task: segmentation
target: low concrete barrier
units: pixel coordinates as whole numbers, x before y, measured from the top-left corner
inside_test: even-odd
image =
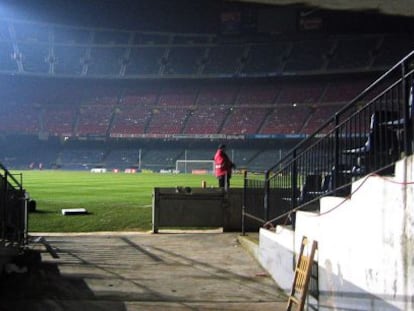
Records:
[[[178,187],[176,188],[154,188],[153,195],[152,217],[153,227],[153,232],[157,233],[159,228],[163,227],[174,228],[213,228],[222,227],[225,232],[234,232],[241,231],[241,221],[242,209],[243,189],[239,188],[230,189],[226,192],[220,188],[200,188]],[[246,223],[246,230],[253,231],[258,231],[258,224]]]

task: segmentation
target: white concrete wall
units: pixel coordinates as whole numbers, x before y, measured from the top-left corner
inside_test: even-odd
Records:
[[[413,156],[406,161],[402,161],[397,164],[395,177],[370,176],[353,183],[351,198],[328,197],[321,199],[321,213],[298,212],[296,219],[296,232],[277,227],[276,232],[261,230],[259,258],[262,264],[282,288],[289,292],[292,284],[293,276],[292,263],[294,249],[297,254],[303,236],[316,240],[318,244],[317,260],[319,265],[320,310],[339,310],[343,309],[358,310],[414,310],[414,185],[406,182],[414,181]]]
[[[286,292],[290,292],[294,273],[293,271],[294,267],[293,255],[294,235],[293,231],[282,227],[278,227],[275,233],[265,229],[260,229],[259,248],[259,261],[264,268],[268,271],[277,282],[280,287]]]

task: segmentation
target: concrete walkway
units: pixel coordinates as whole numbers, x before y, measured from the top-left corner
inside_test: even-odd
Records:
[[[1,290],[0,311],[20,310],[43,311],[51,310],[90,311],[106,310],[115,311],[150,310],[249,310],[272,311],[285,310],[287,298],[251,255],[237,242],[239,233],[186,233],[126,234],[49,235],[44,237],[60,256],[54,260],[48,252],[42,252],[42,261],[38,266],[31,268],[28,273],[3,275],[1,279]],[[32,245],[38,249],[44,251],[44,246]]]

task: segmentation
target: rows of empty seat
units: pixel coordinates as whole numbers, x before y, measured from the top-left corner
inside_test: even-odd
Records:
[[[236,107],[231,109],[231,111],[227,119],[222,128],[221,133],[226,134],[234,134],[232,135],[241,134],[255,134],[259,132],[259,130],[267,115],[269,110],[268,108],[254,108]]]
[[[204,134],[219,133],[222,125],[227,116],[228,112],[228,107],[215,105],[210,105],[208,106],[200,106],[196,108],[189,111],[188,118],[185,127],[183,131],[186,134]]]
[[[201,85],[200,87],[198,96],[196,104],[200,106],[209,105],[229,105],[233,104],[237,95],[238,91],[237,86],[229,85],[217,85],[219,84],[210,85]]]
[[[43,121],[43,130],[49,133],[54,136],[71,136],[73,131],[74,126],[77,112],[76,108],[69,106],[49,105],[44,108]]]
[[[148,121],[152,114],[152,109],[151,107],[135,105],[123,105],[122,109],[118,109],[115,115],[111,130],[111,137],[130,137],[137,134],[144,134],[147,126]]]
[[[39,133],[40,129],[41,129],[39,115],[40,111],[37,107],[32,104],[20,104],[18,105],[2,106],[0,109],[0,131],[3,133],[30,134]]]
[[[189,106],[194,105],[196,98],[197,94],[195,89],[191,87],[185,88],[175,87],[177,88],[167,88],[162,90],[159,96],[158,101],[158,105],[163,106]]]
[[[401,58],[414,47],[412,35],[391,34],[347,35],[318,35],[307,39],[299,38],[286,39],[270,35],[266,42],[253,43],[241,38],[230,43],[218,40],[216,35],[195,35],[167,33],[146,33],[135,31],[107,30],[88,28],[80,28],[15,21],[0,21],[3,27],[0,36],[0,71],[56,76],[121,77],[161,77],[165,76],[178,77],[226,77],[265,76],[370,70],[382,70]]]
[[[187,115],[187,108],[183,108],[177,107],[173,108],[169,107],[161,107],[163,108],[154,109],[153,113],[147,128],[147,132],[151,134],[158,134],[162,135],[165,134],[169,135],[174,134],[180,134],[184,126]]]
[[[110,123],[112,118],[113,108],[112,106],[102,105],[97,106],[95,105],[81,106],[78,120],[76,128],[76,135],[83,136],[92,135],[105,135],[107,130],[109,129]]]
[[[301,130],[307,119],[310,115],[310,110],[308,106],[304,105],[283,105],[272,110],[266,119],[260,130],[260,133],[265,134],[283,134],[287,135],[294,134],[300,134]]]
[[[54,109],[47,111],[44,116],[43,130],[50,135],[59,136],[106,136],[108,131],[111,137],[136,137],[150,135],[164,135],[185,134],[192,135],[223,134],[232,135],[267,134],[291,134],[308,133],[319,124],[334,113],[338,106],[324,106],[315,110],[314,122],[308,124],[306,128],[302,130],[306,120],[312,115],[312,110],[306,105],[291,106],[287,105],[282,105],[275,108],[259,107],[254,108],[238,107],[234,108],[208,107],[202,107],[191,110],[184,108],[169,108],[163,107],[155,108],[131,106],[126,106],[112,110],[112,107],[98,107],[94,106],[82,107],[76,118],[74,111],[65,109],[61,111]],[[26,124],[25,128],[15,127],[4,128],[5,133],[13,130],[36,134],[40,125],[30,128]],[[37,112],[29,118],[37,117]]]
[[[23,96],[18,104],[13,104],[12,99],[7,99],[0,117],[0,129],[6,133],[20,133],[37,134],[41,133],[52,136],[144,137],[154,135],[208,135],[212,134],[235,135],[278,134],[309,134],[344,104],[351,99],[368,84],[368,80],[364,78],[359,81],[344,80],[315,82],[277,81],[265,84],[210,84],[206,85],[197,83],[187,86],[152,86],[147,89],[141,85],[136,90],[129,86],[108,87],[100,86],[77,88],[72,85],[64,85],[62,89],[52,87],[53,101],[51,102],[32,88],[29,96]],[[30,100],[38,95],[36,102]]]

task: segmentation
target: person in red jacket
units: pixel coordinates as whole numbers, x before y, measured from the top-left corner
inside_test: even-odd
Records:
[[[215,167],[215,173],[218,180],[218,183],[219,187],[227,189],[230,187],[230,182],[232,170],[235,166],[229,158],[225,152],[225,150],[226,146],[224,144],[220,144],[216,152],[214,157]]]

